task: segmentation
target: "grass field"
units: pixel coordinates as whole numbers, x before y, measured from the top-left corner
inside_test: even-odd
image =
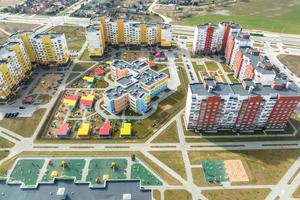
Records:
[[[154,200],[161,200],[161,192],[158,190],[153,190],[153,196]]]
[[[174,199],[183,200],[192,200],[192,196],[188,191],[184,190],[165,190],[164,194],[165,198],[165,200],[176,200]]]
[[[10,148],[14,146],[14,143],[11,142],[1,137],[0,138],[0,148]]]
[[[300,198],[300,186],[298,186],[296,190],[293,194],[293,197],[296,198]]]
[[[174,122],[171,124],[161,133],[151,142],[155,143],[178,143],[179,141],[179,139],[177,129],[176,122]]]
[[[162,162],[179,174],[182,178],[186,179],[186,175],[184,162],[183,160],[181,151],[151,151],[150,153],[160,160]],[[173,156],[170,156],[171,155]]]
[[[39,109],[34,113],[32,117],[25,118],[5,119],[1,120],[0,122],[0,126],[1,126],[18,134],[24,137],[31,137],[38,125],[46,110],[47,109]]]
[[[67,79],[66,83],[67,82],[68,83],[69,82],[79,75],[81,73],[71,73]]]
[[[8,152],[4,151],[0,151],[0,160],[1,160],[7,156],[8,154]]]
[[[192,168],[192,173],[194,184],[197,184],[195,185],[204,187],[209,186],[219,186],[222,184],[214,183],[210,183],[206,182],[203,170],[202,167],[201,169],[199,164],[199,168]]]
[[[229,80],[230,79],[232,83],[239,83],[239,81],[231,74],[232,75],[228,75]]]
[[[294,55],[290,55],[282,54],[277,56],[281,63],[285,65],[289,70],[297,76],[300,77],[299,66],[300,60],[300,56]]]
[[[73,71],[81,71],[79,72],[87,70],[89,68],[95,64],[93,63],[76,63],[73,69]]]
[[[20,30],[32,30],[37,27],[41,25],[37,24],[34,24],[20,23],[4,22],[0,22],[0,28],[1,28],[10,33],[12,33],[16,32]]]
[[[211,12],[205,15],[201,16],[194,16],[175,23],[177,24],[194,26],[198,24],[210,22],[214,23],[218,23],[224,21],[233,21],[239,23],[246,29],[255,29],[268,31],[275,32],[295,34],[300,34],[300,25],[299,21],[300,15],[300,2],[296,0],[251,0],[238,3],[233,6],[226,8],[222,8],[218,13]]]
[[[85,30],[83,27],[75,26],[57,26],[50,30],[56,32],[64,33],[66,38],[68,47],[69,49],[79,51],[82,47],[86,39],[85,38]]]
[[[280,179],[286,172],[287,170],[295,161],[300,155],[300,150],[292,149],[281,150],[277,150],[258,150],[236,151],[215,151],[211,152],[201,151],[190,151],[189,156],[191,163],[195,165],[199,165],[202,160],[211,159],[222,159],[220,160],[229,159],[240,159],[243,163],[245,169],[250,180],[249,182],[239,183],[234,184],[276,184]]]
[[[264,200],[269,193],[270,193],[270,189],[240,189],[238,190],[229,189],[225,190],[211,190],[203,191],[203,195],[212,200],[248,200],[252,199],[259,200]]]
[[[217,71],[219,68],[218,64],[216,62],[212,61],[206,61],[205,64],[208,70],[211,71]]]

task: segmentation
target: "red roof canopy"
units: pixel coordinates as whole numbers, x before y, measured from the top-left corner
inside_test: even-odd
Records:
[[[103,69],[99,67],[94,69],[94,73],[97,75],[102,75],[100,76],[105,75],[106,71]]]
[[[68,95],[63,97],[65,98],[63,99],[73,100],[77,100],[78,98],[78,96],[74,95]]]
[[[23,102],[28,103],[32,103],[33,101],[33,97],[31,96],[26,96],[23,100]]]
[[[80,100],[80,104],[88,107],[91,107],[93,103],[93,101],[85,100]]]
[[[99,130],[99,135],[103,135],[102,136],[106,135],[110,135],[110,130],[111,128],[110,123],[107,119],[107,121],[105,121],[103,125]]]
[[[66,135],[69,129],[69,124],[67,123],[63,123],[65,124],[62,124],[58,130],[57,129],[56,135]]]

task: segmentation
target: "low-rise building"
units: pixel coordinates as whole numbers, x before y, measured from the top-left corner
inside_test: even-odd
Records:
[[[148,63],[145,59],[141,59],[130,63],[123,60],[114,60],[111,65],[112,73],[112,77],[115,81],[116,85],[114,88],[109,89],[104,92],[104,100],[106,109],[113,113],[117,113],[124,110],[129,107],[135,112],[142,114],[144,114],[151,109],[151,99],[161,93],[167,89],[167,84],[169,79],[167,74],[150,69]]]
[[[185,112],[185,119],[187,128],[197,131],[207,131],[230,130],[243,131],[266,130],[283,130],[286,126],[291,115],[296,108],[300,100],[300,91],[296,84],[281,79],[277,79],[272,82],[272,85],[263,85],[259,83],[255,83],[249,79],[243,80],[242,84],[233,84],[217,83],[212,79],[205,79],[203,83],[198,83],[190,84],[188,90],[186,107]]]

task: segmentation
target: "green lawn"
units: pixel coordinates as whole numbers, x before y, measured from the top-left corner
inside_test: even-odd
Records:
[[[14,143],[11,142],[1,137],[0,138],[0,148],[10,148],[14,146]]]
[[[47,109],[39,109],[34,113],[32,117],[17,118],[11,119],[4,119],[0,121],[0,126],[1,126],[18,134],[24,137],[31,137],[38,125],[46,110]]]
[[[161,133],[151,142],[156,143],[178,143],[179,141],[178,133],[177,129],[176,122],[173,122]]]
[[[67,79],[66,83],[67,82],[68,83],[69,82],[79,75],[81,73],[71,73]]]
[[[206,61],[205,64],[208,70],[211,71],[215,71],[219,70],[219,67],[217,63],[213,61]]]
[[[57,26],[50,30],[56,32],[64,33],[67,41],[68,47],[70,49],[79,51],[82,47],[86,39],[85,36],[85,29],[84,27],[74,26]]]
[[[227,64],[221,63],[222,66],[225,72],[228,72],[229,73],[234,71],[231,69],[230,68]]]
[[[296,34],[300,34],[300,25],[299,21],[300,17],[300,2],[293,0],[253,0],[249,1],[245,1],[245,3],[238,3],[233,6],[226,8],[224,8],[225,12],[228,11],[228,13],[222,14],[216,14],[212,12],[206,15],[202,16],[194,16],[175,23],[177,24],[193,26],[203,23],[211,22],[214,23],[218,23],[224,21],[233,21],[239,23],[246,29],[250,29],[263,30],[267,31],[285,33]]]
[[[174,199],[183,200],[192,200],[192,194],[185,190],[165,190],[164,194],[165,200],[176,200]]]
[[[8,154],[9,152],[4,151],[0,151],[0,160],[4,159]],[[1,171],[1,170],[0,169],[0,171]]]
[[[181,151],[151,151],[148,153],[151,153],[153,155],[162,162],[179,174],[182,178],[186,179],[185,165],[183,160],[182,153]],[[170,156],[171,155],[173,156]]]
[[[73,69],[73,71],[84,71],[88,69],[89,68],[95,64],[93,63],[89,63],[91,62],[87,63],[76,63]]]
[[[230,79],[232,83],[239,83],[239,81],[231,74],[232,75],[228,75],[229,80]]]
[[[217,200],[221,200],[219,199],[226,200],[248,200],[252,199],[259,200],[264,200],[270,192],[270,189],[239,189],[233,190],[235,189],[230,189],[228,190],[211,190],[203,191],[203,195],[207,197],[208,199]]]

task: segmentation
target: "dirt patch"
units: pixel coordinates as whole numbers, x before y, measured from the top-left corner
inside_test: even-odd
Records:
[[[277,56],[281,63],[285,65],[288,69],[298,77],[300,77],[300,73],[298,65],[299,65],[300,61],[300,56],[294,55],[290,55],[282,54]]]
[[[33,93],[40,94],[48,94],[54,91],[52,90],[56,88],[57,88],[60,80],[62,80],[63,76],[63,74],[46,74],[39,82],[35,89],[34,89]]]
[[[39,26],[41,25],[37,24],[28,24],[22,23],[0,22],[0,28],[1,28],[10,33],[12,33],[16,32],[20,30],[32,30],[38,27]],[[1,3],[0,4],[1,6]],[[1,0],[0,1],[1,2]]]
[[[5,8],[9,6],[13,6],[18,5],[24,2],[24,0],[0,0],[0,8]]]
[[[123,52],[121,55],[121,59],[128,61],[133,61],[143,57],[148,58],[149,58],[149,52],[135,51],[126,51],[128,52]]]
[[[225,168],[231,182],[248,182],[249,180],[248,176],[244,168],[243,164],[241,160],[225,160],[224,163]]]

